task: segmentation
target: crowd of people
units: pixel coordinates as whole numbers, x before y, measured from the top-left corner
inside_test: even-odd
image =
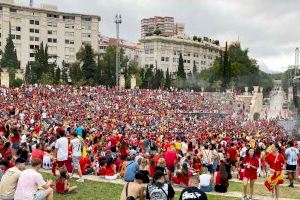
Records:
[[[248,120],[245,105],[237,99],[234,93],[207,93],[153,90],[119,90],[86,86],[78,88],[64,85],[48,86],[31,85],[13,89],[0,88],[0,137],[1,173],[0,195],[1,199],[53,199],[53,187],[57,193],[66,193],[77,190],[76,186],[71,186],[67,180],[76,173],[79,177],[78,182],[84,182],[84,175],[91,174],[110,180],[122,178],[126,182],[120,199],[170,199],[174,197],[174,186],[185,187],[180,197],[182,200],[207,198],[205,192],[215,191],[225,193],[228,189],[230,180],[235,175],[234,171],[238,171],[238,176],[243,182],[243,199],[252,199],[254,192],[254,183],[258,176],[267,177],[265,184],[270,191],[274,191],[274,198],[279,199],[279,185],[283,183],[284,174],[282,169],[286,169],[290,183],[289,187],[294,187],[293,181],[298,178],[299,155],[298,144],[293,137],[286,135],[282,127],[274,120],[263,119],[255,121]],[[38,171],[41,167],[58,176],[55,182],[45,181]],[[30,163],[33,168],[25,169],[25,165]],[[248,182],[250,190],[249,198],[247,192]],[[148,184],[144,192],[143,184]]]

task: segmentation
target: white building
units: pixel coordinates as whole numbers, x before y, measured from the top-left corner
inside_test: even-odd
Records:
[[[50,55],[57,58],[57,63],[60,65],[62,61],[71,62],[75,61],[77,52],[83,44],[88,43],[92,46],[95,51],[98,51],[99,23],[101,19],[99,16],[91,15],[86,15],[74,13],[67,13],[58,11],[56,6],[50,5],[43,5],[39,8],[21,6],[14,4],[14,0],[0,0],[0,50],[4,50],[9,32],[9,24],[11,24],[11,30],[18,58],[21,62],[21,68],[25,68],[28,61],[33,61],[35,49],[39,47],[40,43],[48,44],[48,51]]]
[[[178,64],[180,52],[182,54],[184,62],[184,66],[186,73],[192,73],[193,67],[195,64],[198,72],[206,68],[212,67],[215,59],[220,56],[220,52],[224,49],[223,48],[215,44],[216,42],[208,39],[207,41],[194,41],[190,38],[184,35],[178,35],[173,37],[155,36],[151,36],[140,39],[142,49],[141,60],[141,67],[151,67],[161,69],[165,72],[169,69],[169,72],[175,75],[178,69]]]
[[[120,47],[124,50],[125,57],[126,55],[129,60],[130,61],[134,61],[140,64],[141,54],[141,46],[137,43],[131,42],[121,39],[120,39],[119,43]],[[109,46],[116,46],[117,44],[117,39],[115,38],[106,37],[101,35],[99,41],[99,52],[100,54],[104,54],[106,52],[106,48]]]
[[[162,34],[163,35],[168,37],[173,36],[177,34],[184,33],[185,28],[185,24],[181,23],[178,23],[174,22],[174,17],[170,17],[154,16],[155,17],[147,18],[143,18],[141,21],[141,36],[142,38],[148,35],[148,34],[152,34],[155,30],[160,30]]]

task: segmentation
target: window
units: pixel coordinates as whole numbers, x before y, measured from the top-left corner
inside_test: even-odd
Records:
[[[52,34],[52,30],[48,30],[48,34],[52,35],[50,34]]]
[[[16,35],[16,39],[19,40],[21,39],[21,35]]]
[[[34,31],[34,29],[32,28],[30,28],[30,32],[33,33]]]
[[[34,45],[30,45],[30,49],[34,49]]]
[[[10,12],[17,12],[17,9],[10,8]]]
[[[39,25],[39,21],[36,20],[35,23],[35,25]]]
[[[166,57],[165,60],[167,62],[169,62],[169,57]]]
[[[35,37],[31,36],[30,37],[30,41],[34,41]]]
[[[190,60],[187,60],[187,63],[190,63]]]
[[[55,38],[48,38],[48,42],[53,43],[57,43],[57,39]]]
[[[35,29],[35,33],[39,33],[39,29]]]
[[[69,44],[71,42],[69,40],[65,40],[65,44]]]
[[[75,29],[73,28],[75,28],[74,24],[65,24],[65,28]]]
[[[164,61],[164,57],[161,57],[161,61]]]
[[[29,55],[32,59],[34,57],[34,53],[30,53]]]
[[[70,44],[74,44],[74,40],[70,40]]]
[[[16,30],[17,31],[21,31],[21,27],[18,27],[17,25]]]
[[[50,18],[59,18],[59,15],[53,14],[47,14],[47,17]]]
[[[30,24],[34,24],[34,20],[30,20]]]
[[[35,41],[39,41],[39,37],[35,37]]]
[[[63,19],[66,20],[75,20],[75,16],[63,16]]]
[[[65,32],[65,35],[68,36],[74,36],[74,32]]]

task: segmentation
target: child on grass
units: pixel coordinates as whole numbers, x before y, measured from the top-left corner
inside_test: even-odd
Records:
[[[68,180],[67,170],[65,169],[61,169],[60,171],[60,175],[56,181],[56,189],[57,193],[63,194],[72,192],[76,190],[77,188],[77,186],[70,186],[70,183],[69,185],[67,178]]]

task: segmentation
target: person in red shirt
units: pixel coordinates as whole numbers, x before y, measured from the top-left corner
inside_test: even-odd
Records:
[[[88,157],[88,156],[84,157],[81,157],[79,163],[80,163],[80,167],[82,172],[82,175],[90,174],[94,172],[91,161],[90,160]]]
[[[165,151],[165,156],[164,156],[166,163],[166,165],[168,169],[169,170],[173,173],[175,169],[175,165],[177,158],[177,154],[173,146],[171,146],[171,148],[170,146],[166,152]]]
[[[116,152],[117,141],[118,142],[115,134],[113,134],[110,138],[109,140],[111,144],[110,150],[113,152]]]
[[[255,181],[257,178],[257,169],[259,166],[259,162],[256,156],[255,155],[255,151],[253,148],[249,148],[251,149],[248,149],[247,154],[244,160],[243,159],[243,164],[245,169],[243,181],[243,195],[244,193],[243,199],[245,200],[247,199],[252,200],[252,198],[254,191],[254,185]],[[247,198],[247,190],[248,180],[250,180],[250,198]]]
[[[284,177],[282,172],[282,168],[283,168],[285,164],[285,160],[283,155],[280,152],[281,147],[277,144],[276,144],[272,146],[272,152],[267,155],[265,161],[266,159],[266,163],[270,166],[270,171],[273,173],[269,179],[274,182],[275,182],[275,184],[274,188],[270,188],[273,190],[275,189],[275,199],[279,199],[279,185],[282,184],[283,184],[283,179]]]
[[[40,144],[36,144],[36,149],[32,151],[31,155],[31,159],[38,159],[43,160],[44,152],[45,151],[41,150],[41,148]]]
[[[228,149],[227,150],[228,155],[229,153],[230,159],[230,163],[232,166],[236,166],[236,164],[238,153],[237,149],[234,147],[234,143],[231,143],[231,147]]]

